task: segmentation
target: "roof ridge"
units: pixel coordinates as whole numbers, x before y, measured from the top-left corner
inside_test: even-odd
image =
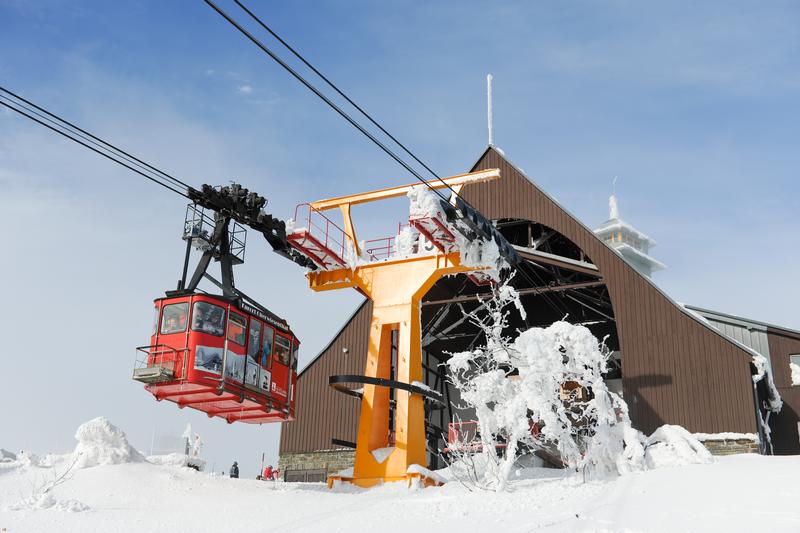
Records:
[[[752,356],[742,346],[709,324],[703,321],[675,300],[655,283],[652,279],[644,275],[635,268],[619,253],[615,251],[612,247],[597,236],[594,231],[574,215],[552,196],[536,184],[520,167],[515,164],[506,156],[504,151],[498,150],[493,146],[488,146],[473,166],[472,172],[485,157],[489,151],[493,151],[502,159],[518,172],[521,176],[531,183],[542,194],[551,201],[569,217],[582,227],[595,239],[621,259],[631,270],[659,293],[679,311],[692,320],[734,346],[749,357]]]

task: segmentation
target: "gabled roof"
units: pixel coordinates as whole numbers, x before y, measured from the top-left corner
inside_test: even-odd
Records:
[[[472,172],[490,151],[494,151],[507,163],[515,169],[518,173],[535,187],[538,191],[561,209],[565,214],[582,227],[601,244],[618,256],[630,267],[632,271],[671,303],[676,309],[714,334],[735,346],[745,354],[751,356],[749,349],[743,349],[741,345],[715,328],[672,298],[649,278],[641,273],[625,259],[623,255],[601,239],[595,232],[574,215],[552,196],[536,184],[536,182],[527,175],[522,168],[513,163],[506,155],[504,151],[494,146],[488,145],[473,165]]]

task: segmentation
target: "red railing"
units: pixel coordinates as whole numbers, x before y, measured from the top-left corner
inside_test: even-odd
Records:
[[[296,207],[294,219],[295,226],[289,235],[302,235],[302,237],[309,237],[323,247],[323,252],[332,254],[340,260],[344,259],[346,247],[345,231],[319,211],[306,202]]]
[[[382,238],[369,240],[364,242],[364,251],[371,261],[378,261],[390,257],[394,251],[394,237],[386,237]]]
[[[365,241],[364,251],[371,261],[377,261],[388,258],[396,252],[394,251],[396,236],[393,237],[386,237]],[[409,223],[398,223],[398,227],[396,235],[399,235],[404,227],[410,227]]]

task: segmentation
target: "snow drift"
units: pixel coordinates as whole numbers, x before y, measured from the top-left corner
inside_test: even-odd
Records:
[[[675,425],[663,425],[645,440],[645,463],[648,468],[659,468],[671,466],[679,466],[693,464],[713,463],[713,458],[709,450],[696,438],[683,427]]]
[[[74,451],[76,459],[75,468],[87,468],[100,465],[108,465],[143,461],[144,457],[129,444],[123,431],[109,422],[105,417],[98,417],[79,426],[75,435],[78,443]]]

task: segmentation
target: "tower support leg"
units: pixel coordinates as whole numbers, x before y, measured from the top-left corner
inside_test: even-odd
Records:
[[[377,268],[364,267],[355,273],[354,280],[357,286],[372,299],[373,305],[365,377],[391,379],[391,352],[392,332],[397,331],[398,342],[395,379],[403,384],[424,383],[420,335],[421,327],[420,302],[432,285],[444,275],[466,271],[459,266],[455,255],[426,257],[394,264],[382,264]],[[385,482],[405,481],[409,486],[413,484],[432,485],[439,483],[425,473],[427,464],[424,401],[423,395],[399,389],[395,392],[395,433],[394,446],[389,446],[390,389],[385,386],[365,384],[362,398],[353,474],[348,476],[338,475],[329,477],[329,487],[342,480],[365,488]],[[325,280],[323,272],[310,277],[311,285]]]

